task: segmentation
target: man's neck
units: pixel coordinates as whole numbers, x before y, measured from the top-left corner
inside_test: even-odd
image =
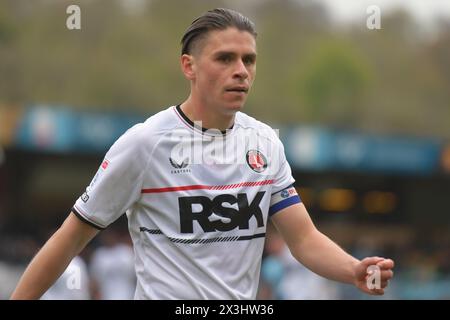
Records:
[[[221,113],[216,109],[210,108],[199,103],[194,103],[189,97],[185,102],[180,105],[180,107],[185,115],[193,122],[196,123],[201,122],[201,127],[208,129],[217,129],[221,131],[225,131],[233,126],[235,117],[235,114],[226,115]]]

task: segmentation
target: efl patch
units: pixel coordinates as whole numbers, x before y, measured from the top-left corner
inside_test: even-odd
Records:
[[[89,201],[89,197],[87,193],[88,192],[84,192],[82,196],[81,195],[81,200],[86,203],[87,203],[88,199]]]

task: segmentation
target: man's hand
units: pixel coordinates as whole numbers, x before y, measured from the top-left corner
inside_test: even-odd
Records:
[[[384,295],[384,289],[388,286],[389,280],[393,277],[393,273],[394,261],[390,259],[386,259],[381,257],[369,257],[364,259],[355,265],[355,286],[365,293],[372,295]]]

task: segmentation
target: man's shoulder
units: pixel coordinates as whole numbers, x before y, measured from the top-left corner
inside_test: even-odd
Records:
[[[146,119],[140,126],[140,130],[148,131],[152,131],[154,133],[168,131],[172,130],[177,127],[179,123],[176,120],[176,114],[173,106],[172,106],[160,111]]]
[[[136,124],[129,128],[125,133],[125,135],[141,136],[145,136],[148,138],[151,134],[151,136],[173,130],[178,124],[176,120],[174,110],[173,112],[173,107],[169,107],[149,117],[144,121]]]
[[[135,124],[120,136],[115,143],[116,146],[122,148],[129,148],[133,146],[138,146],[145,149],[153,146],[158,139],[163,135],[172,130],[178,125],[172,108],[172,106],[149,117],[143,122]]]

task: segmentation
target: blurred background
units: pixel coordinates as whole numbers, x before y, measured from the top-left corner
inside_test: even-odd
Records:
[[[350,286],[329,281],[313,274],[292,259],[277,232],[269,225],[260,281],[259,299],[450,299],[450,142],[450,2],[445,0],[363,1],[249,0],[245,1],[115,0],[64,1],[60,0],[0,0],[0,299],[8,298],[25,267],[37,251],[65,219],[75,201],[90,182],[109,147],[127,128],[168,107],[181,102],[187,97],[189,88],[179,69],[180,38],[194,18],[214,7],[228,7],[242,12],[255,22],[258,33],[258,54],[257,77],[244,112],[279,128],[300,194],[319,229],[359,259],[371,254],[389,257],[396,261],[395,276],[383,298],[367,297]],[[51,299],[131,299],[134,288],[133,254],[127,229],[126,218],[122,217],[93,241],[72,264],[82,272],[81,290],[69,289],[65,283],[54,286],[45,297]],[[81,30],[68,30],[66,8],[75,3],[81,8]],[[368,29],[367,21],[373,12],[366,12],[369,5],[377,5],[381,15],[381,29]]]

